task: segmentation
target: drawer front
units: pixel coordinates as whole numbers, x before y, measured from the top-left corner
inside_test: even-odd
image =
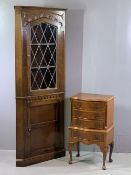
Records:
[[[104,142],[105,141],[105,137],[103,133],[91,132],[86,132],[77,130],[73,130],[72,128],[72,140],[79,140],[81,142],[93,142],[91,143]]]
[[[72,121],[72,126],[77,127],[83,128],[94,129],[104,129],[104,121],[100,121],[90,120],[84,120],[80,118],[73,118]]]
[[[72,110],[72,118],[80,117],[87,120],[104,120],[105,118],[105,111],[95,112],[96,111],[89,112],[87,111],[75,110],[76,109]]]
[[[83,141],[87,142],[85,141],[94,142],[104,142],[104,134],[103,133],[91,132],[81,132],[83,131],[79,132],[79,140],[85,142]]]
[[[73,109],[77,109],[87,111],[105,111],[106,105],[106,103],[105,102],[91,101],[84,101],[74,100],[73,99],[72,104]]]

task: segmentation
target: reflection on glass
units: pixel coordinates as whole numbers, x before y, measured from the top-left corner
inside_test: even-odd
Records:
[[[31,64],[30,68],[31,72],[31,88],[32,90],[47,89],[52,88],[56,88],[56,46],[56,41],[57,27],[46,23],[42,23],[38,25],[36,25],[31,27],[31,41],[30,45],[31,55]]]

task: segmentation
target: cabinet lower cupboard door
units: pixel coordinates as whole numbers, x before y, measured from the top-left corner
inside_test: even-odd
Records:
[[[60,157],[65,155],[64,144],[64,46],[65,24],[65,9],[56,9],[37,7],[21,7],[17,6],[15,9],[15,19],[16,41],[16,133],[16,166],[25,166],[36,163],[55,158]]]

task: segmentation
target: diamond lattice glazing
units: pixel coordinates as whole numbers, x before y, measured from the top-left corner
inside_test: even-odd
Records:
[[[31,27],[31,41],[30,45],[31,57],[31,68],[30,66],[31,72],[31,89],[34,90],[43,89],[56,88],[56,46],[56,41],[57,27],[54,26],[46,23],[42,23],[38,25],[36,25]]]

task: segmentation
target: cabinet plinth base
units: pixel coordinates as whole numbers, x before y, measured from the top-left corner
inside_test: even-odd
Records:
[[[17,167],[23,167],[34,164],[44,162],[42,161],[47,161],[53,159],[63,157],[65,156],[65,150],[64,149],[59,151],[58,151],[44,154],[28,158],[22,159],[17,159],[16,164]]]

